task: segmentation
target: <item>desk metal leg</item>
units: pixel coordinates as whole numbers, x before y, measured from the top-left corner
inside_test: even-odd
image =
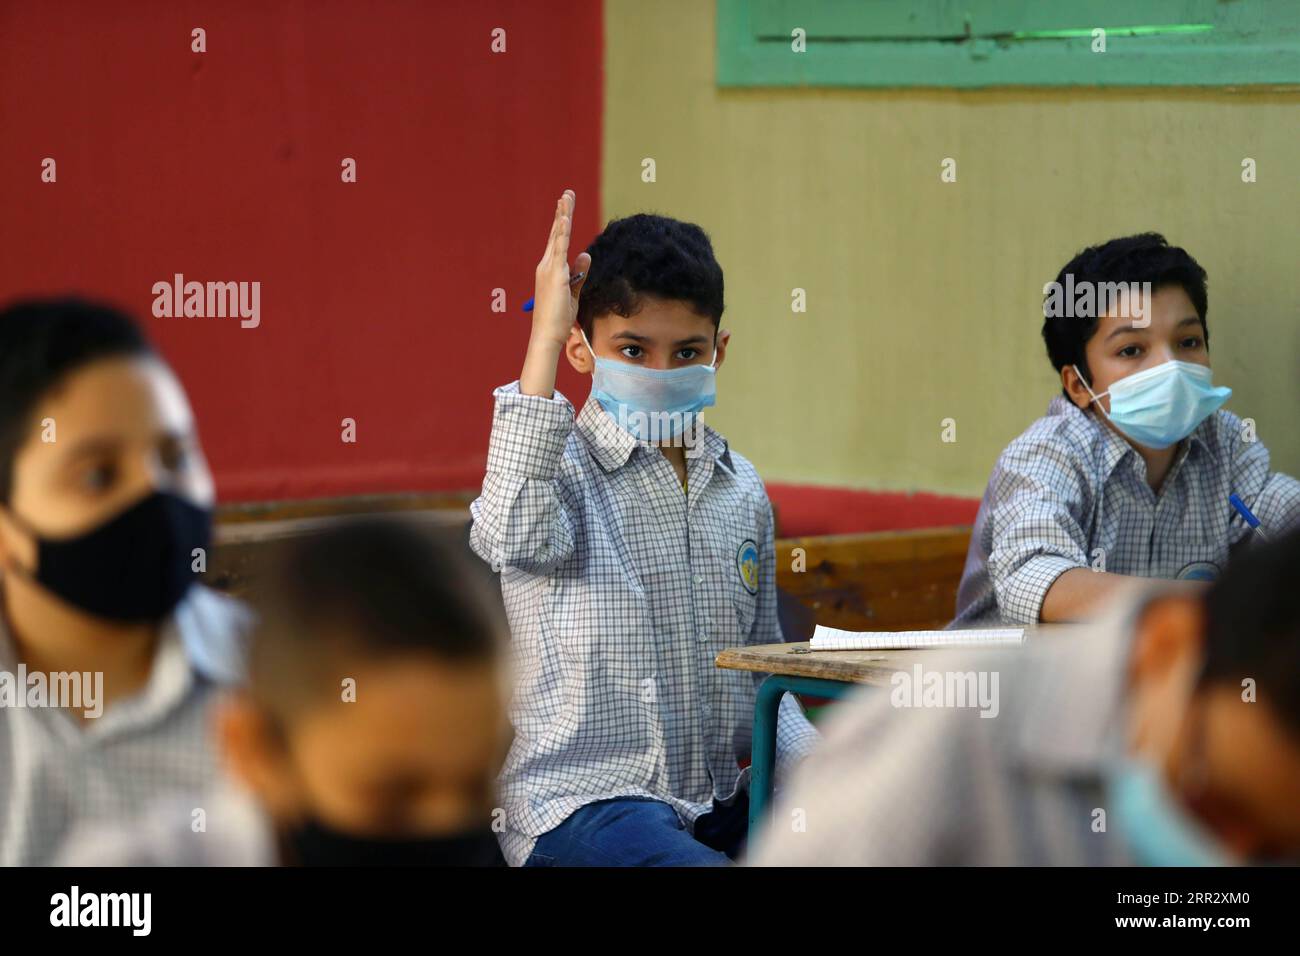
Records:
[[[766,678],[757,690],[752,741],[749,804],[749,839],[752,843],[769,815],[774,783],[777,721],[782,697],[787,692],[834,699],[842,698],[856,686],[851,683],[814,678],[773,674]]]

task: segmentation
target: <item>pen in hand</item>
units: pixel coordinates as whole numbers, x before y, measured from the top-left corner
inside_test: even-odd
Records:
[[[573,286],[582,280],[586,273],[583,271],[572,276],[569,281],[569,285]],[[523,304],[522,311],[529,312],[533,311],[534,302],[534,298],[530,298]]]

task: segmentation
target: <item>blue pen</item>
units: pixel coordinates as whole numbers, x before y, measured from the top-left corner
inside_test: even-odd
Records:
[[[1267,541],[1268,538],[1261,526],[1259,519],[1255,516],[1240,497],[1235,494],[1230,494],[1229,502],[1251,528],[1261,541]]]
[[[529,298],[524,304],[521,311],[528,312],[532,312],[534,305],[534,298]],[[570,278],[569,283],[572,286],[581,280],[585,275],[585,271],[576,274]]]

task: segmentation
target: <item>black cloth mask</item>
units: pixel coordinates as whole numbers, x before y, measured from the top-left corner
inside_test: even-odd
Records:
[[[284,833],[283,842],[288,864],[304,866],[417,866],[488,867],[505,865],[495,833],[488,827],[442,836],[391,837],[362,836],[337,830],[313,818]]]
[[[37,542],[37,569],[19,569],[42,587],[85,612],[101,618],[122,622],[157,622],[167,616],[181,601],[196,577],[192,569],[194,549],[208,550],[211,534],[212,511],[171,492],[155,491],[100,525],[75,537],[53,539],[42,536],[22,518],[15,522]]]

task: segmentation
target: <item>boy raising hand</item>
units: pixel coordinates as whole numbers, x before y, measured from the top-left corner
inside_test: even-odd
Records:
[[[500,574],[518,674],[511,716],[516,735],[500,780],[506,824],[501,847],[512,865],[720,865],[739,854],[746,826],[748,773],[738,765],[748,754],[755,688],[753,676],[715,669],[714,658],[725,647],[782,640],[776,614],[772,510],[755,468],[701,420],[700,412],[714,403],[716,373],[725,356],[730,333],[720,329],[724,277],[703,229],[670,218],[641,214],[610,222],[569,271],[568,259],[575,195],[567,190],[558,202],[547,247],[537,270],[532,332],[519,382],[498,388],[483,493],[472,505],[471,545]],[[807,754],[818,737],[793,698],[782,703],[778,736],[778,776]],[[592,394],[579,412],[553,387],[561,353],[579,373],[593,375]]]

